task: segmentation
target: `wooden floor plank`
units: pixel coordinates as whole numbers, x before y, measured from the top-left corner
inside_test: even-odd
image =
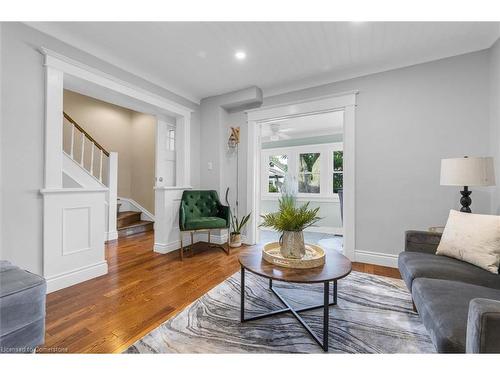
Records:
[[[159,254],[153,252],[153,231],[120,239],[106,245],[106,256],[109,268],[108,274],[68,288],[47,295],[46,342],[40,352],[48,352],[55,348],[72,353],[119,353],[153,329],[179,312],[214,287],[239,270],[238,256],[242,249],[233,249],[229,256],[219,249],[208,248],[207,244],[199,243],[194,246],[194,254],[192,258],[187,251],[184,261],[180,261],[178,252]],[[363,272],[392,277],[400,277],[397,269],[354,262],[353,269]]]

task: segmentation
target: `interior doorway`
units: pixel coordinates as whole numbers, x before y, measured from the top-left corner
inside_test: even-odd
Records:
[[[64,166],[72,161],[72,168],[63,168],[63,187],[93,187],[96,181],[78,178],[85,172],[99,181],[97,186],[106,187],[110,190],[106,195],[106,207],[116,207],[116,219],[112,218],[115,214],[112,210],[106,210],[106,239],[111,240],[153,230],[155,198],[154,190],[155,178],[155,148],[156,118],[152,115],[140,112],[68,90],[64,90],[63,103],[64,112],[63,141]],[[108,171],[112,166],[111,159],[114,153],[117,160],[116,166],[117,174],[113,176]],[[110,218],[117,223],[113,229],[109,224]],[[112,180],[117,180],[112,184]]]
[[[314,244],[343,253],[343,224],[342,220],[343,174],[343,132],[344,110],[284,118],[260,123],[261,143],[261,163],[260,215],[277,211],[285,177],[295,182],[297,191],[297,201],[299,205],[309,202],[309,208],[319,208],[320,221],[315,225],[306,229],[303,234],[306,242]],[[269,228],[259,227],[259,242],[264,243],[278,241],[280,234]]]
[[[44,56],[44,66],[46,78],[45,99],[44,185],[40,191],[43,197],[43,275],[46,279],[48,293],[108,273],[108,267],[104,252],[106,196],[112,189],[98,186],[90,187],[68,186],[63,179],[65,167],[71,168],[73,161],[66,162],[63,146],[64,89],[128,109],[154,116],[156,120],[155,148],[156,180],[154,188],[155,243],[154,248],[169,251],[175,244],[174,236],[179,235],[166,224],[169,220],[174,223],[176,214],[172,207],[176,198],[166,192],[183,190],[190,186],[190,126],[192,110],[157,94],[144,89],[42,47],[40,51]],[[165,132],[169,123],[175,126],[175,182],[167,179],[166,139]],[[93,171],[92,166],[105,160],[101,154],[106,154],[101,148],[101,153],[90,154],[90,170],[101,178],[102,167]],[[89,146],[99,148],[95,141]],[[110,198],[109,202],[117,201]]]
[[[307,181],[303,180],[304,199],[311,196],[315,191],[322,192],[331,192],[330,203],[338,199],[338,206],[343,208],[340,212],[342,225],[342,230],[336,233],[332,233],[334,238],[342,236],[342,245],[343,253],[353,261],[355,257],[355,108],[357,91],[270,106],[247,111],[248,119],[247,198],[247,210],[252,213],[252,219],[247,229],[247,243],[254,244],[261,242],[261,232],[259,228],[259,215],[265,207],[262,198],[279,184],[280,177],[269,179],[269,156],[278,156],[278,161],[283,161],[282,154],[266,155],[263,151],[263,146],[266,142],[264,124],[269,124],[268,137],[279,138],[279,127],[271,124],[297,121],[301,118],[307,121],[307,117],[315,115],[330,114],[341,117],[342,138],[341,142],[332,142],[338,149],[328,149],[328,146],[317,146],[323,147],[322,151],[310,149],[309,145],[302,145],[296,149],[293,158],[288,160],[296,166],[290,165],[299,176],[300,172]],[[323,169],[329,175],[328,165],[331,165],[331,178],[314,176],[316,170]],[[311,160],[311,166],[300,166],[301,153]],[[339,174],[342,180],[342,191],[339,195]],[[332,159],[325,156],[332,152]],[[328,236],[319,239],[329,240]],[[334,129],[334,121],[330,127]],[[318,153],[325,155],[316,157]],[[330,134],[336,132],[330,129]],[[301,150],[301,146],[308,146]]]

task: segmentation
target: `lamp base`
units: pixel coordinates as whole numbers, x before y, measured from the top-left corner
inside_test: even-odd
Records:
[[[462,196],[460,200],[460,202],[462,206],[460,210],[461,212],[470,213],[471,213],[471,211],[470,206],[472,201],[470,197],[470,196],[472,192],[468,190],[468,186],[464,186],[464,190],[460,191],[460,192]]]

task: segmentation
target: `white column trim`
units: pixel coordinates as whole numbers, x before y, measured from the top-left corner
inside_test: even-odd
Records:
[[[134,85],[75,60],[46,48],[42,46],[39,50],[45,57],[45,65],[65,73],[93,83],[99,86],[104,87],[112,91],[126,95],[142,102],[156,106],[168,112],[173,116],[185,116],[190,114],[194,110]]]
[[[63,133],[62,129],[63,125],[63,81],[64,77],[63,72],[46,65],[45,72],[45,83],[46,100],[45,123],[45,154],[44,185],[45,188],[62,188],[62,143]]]
[[[176,186],[189,186],[191,178],[190,157],[190,115],[182,117],[177,117],[176,120],[175,136],[176,148],[175,146],[176,154],[176,171],[175,176]]]

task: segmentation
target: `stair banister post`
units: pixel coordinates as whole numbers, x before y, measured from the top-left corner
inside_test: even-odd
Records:
[[[91,143],[91,158],[90,173],[91,175],[95,175],[93,174],[94,166],[94,160],[95,144],[93,143]]]
[[[83,168],[84,166],[84,150],[85,140],[85,136],[82,132],[81,134],[82,138],[81,143],[81,159],[80,164]]]
[[[102,184],[102,178],[103,162],[103,152],[101,148],[100,153],[100,160],[99,175],[99,179]]]
[[[74,159],[74,142],[75,128],[73,124],[71,123],[70,122],[71,130],[71,137],[70,154],[71,158]]]
[[[108,234],[108,240],[115,239],[117,238],[117,197],[118,175],[118,153],[114,152],[110,152],[108,160],[108,186],[109,190],[108,197],[108,226],[107,230]]]

